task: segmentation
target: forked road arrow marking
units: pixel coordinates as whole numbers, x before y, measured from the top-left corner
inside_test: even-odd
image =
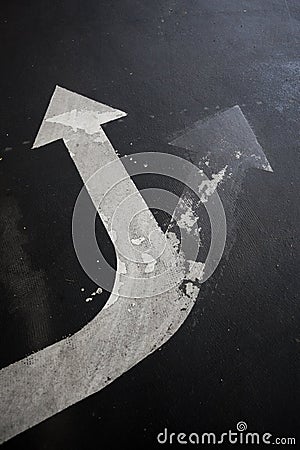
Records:
[[[61,88],[56,87],[33,147],[38,147],[62,138],[85,184],[91,198],[115,246],[118,267],[113,292],[106,305],[94,319],[81,330],[73,335],[1,370],[0,375],[0,389],[2,393],[0,400],[0,443],[50,417],[69,406],[100,390],[136,364],[168,340],[184,322],[197,298],[200,285],[190,283],[189,292],[172,281],[182,275],[182,267],[177,265],[173,247],[169,244],[104,132],[99,125],[126,115],[125,113]],[[213,256],[205,269],[203,280],[208,278],[219,263],[223,250],[225,220],[223,208],[216,191],[216,183],[200,176],[192,177],[195,190],[201,184],[206,201],[205,205],[210,218],[212,231],[211,246]],[[146,239],[152,236],[152,245],[147,251],[150,257],[158,258],[154,275],[163,267],[175,266],[168,275],[154,284],[143,279],[145,265],[140,253],[129,242],[122,222],[115,221],[111,228],[116,208],[129,198],[124,211],[127,223],[133,220],[141,238]],[[174,213],[174,217],[180,220],[187,217],[195,223],[198,219],[181,203]],[[184,135],[172,144],[188,148],[191,137]],[[186,281],[198,279],[201,283],[201,276],[194,271],[193,275],[185,272],[182,278]],[[93,179],[94,173],[102,170],[101,184]],[[186,162],[179,168],[188,175],[191,168]],[[144,290],[150,295],[146,298],[141,295]],[[161,173],[158,161],[156,173]],[[153,167],[158,160],[152,158]],[[229,165],[226,156],[223,162]],[[229,129],[224,127],[223,134]],[[227,137],[231,140],[231,131]]]

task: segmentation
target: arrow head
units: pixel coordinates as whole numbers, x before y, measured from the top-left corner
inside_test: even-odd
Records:
[[[44,118],[32,148],[37,148],[62,138],[67,138],[72,133],[82,130],[89,135],[93,135],[99,132],[102,124],[115,120],[122,117],[126,116],[126,113],[80,95],[58,86],[56,86]]]
[[[197,122],[180,136],[169,143],[175,146],[184,148],[190,151],[198,152],[200,148],[207,164],[214,170],[219,170],[226,165],[232,171],[243,169],[245,170],[251,167],[268,171],[273,172],[270,164],[265,155],[240,107],[237,105],[229,109],[205,120],[201,120]]]

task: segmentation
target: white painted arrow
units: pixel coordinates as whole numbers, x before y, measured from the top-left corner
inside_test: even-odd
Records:
[[[135,289],[139,290],[138,283],[127,284],[123,269],[116,277],[113,293],[106,306],[89,324],[69,338],[65,339],[5,368],[0,371],[0,415],[0,441],[3,442],[103,388],[159,347],[173,335],[188,315],[197,297],[199,288],[193,285],[187,293],[177,285],[166,292],[143,299],[133,300]],[[125,265],[130,276],[145,277],[145,264],[127,262],[129,257],[140,261],[140,253],[134,251],[125,238],[122,222],[117,223],[112,231],[109,226],[116,208],[126,197],[134,198],[127,208],[128,220],[135,216],[136,211],[144,211],[134,218],[142,240],[154,233],[157,237],[149,252],[150,257],[166,245],[156,269],[159,273],[161,266],[171,266],[175,251],[168,243],[139,192],[120,161],[115,151],[100,125],[108,121],[121,117],[126,114],[57,86],[34,144],[35,148],[62,138],[88,190],[94,204],[116,247],[117,265],[119,269]],[[110,164],[115,168],[100,183],[88,183],[95,172]],[[178,276],[176,266],[164,283]]]

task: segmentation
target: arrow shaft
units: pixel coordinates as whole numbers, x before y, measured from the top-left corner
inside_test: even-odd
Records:
[[[101,128],[99,133],[91,137],[83,133],[73,135],[71,139],[64,140],[65,144],[88,191],[91,199],[103,222],[106,226],[111,239],[115,240],[114,232],[121,233],[120,239],[120,244],[124,252],[128,256],[132,254],[132,249],[128,248],[123,248],[123,244],[126,240],[122,235],[124,231],[123,223],[114,223],[114,231],[110,226],[117,207],[128,197],[134,196],[134,202],[127,208],[122,210],[125,216],[124,220],[130,222],[137,211],[142,211],[137,219],[140,231],[146,239],[152,231],[157,231],[163,238],[163,234],[133,181],[128,174],[111,143],[104,132]],[[88,183],[92,176],[102,169],[104,169],[92,182]]]

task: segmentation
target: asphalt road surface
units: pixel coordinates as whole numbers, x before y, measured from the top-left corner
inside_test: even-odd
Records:
[[[178,155],[197,164],[203,156],[200,146],[195,153],[170,146],[169,142],[196,124],[238,105],[273,171],[248,167],[228,199],[225,187],[218,186],[228,222],[228,240],[223,257],[215,272],[202,286],[194,307],[179,330],[168,342],[103,389],[5,442],[2,449],[76,449],[156,448],[158,432],[179,433],[213,433],[220,435],[236,428],[238,422],[246,422],[248,431],[273,434],[271,440],[290,437],[299,439],[299,368],[300,325],[299,297],[300,159],[299,155],[300,5],[299,0],[99,0],[2,1],[0,25],[1,40],[0,229],[0,343],[1,369],[74,334],[96,317],[110,296],[107,290],[86,301],[98,287],[81,268],[74,251],[71,230],[73,208],[83,182],[61,139],[36,149],[31,148],[56,85],[126,112],[126,117],[102,126],[120,157],[141,152],[164,152]],[[96,226],[101,249],[111,264],[116,265],[115,249],[99,217]],[[136,187],[161,186],[181,194],[181,186],[153,176],[136,176]],[[157,220],[163,230],[166,225],[166,216],[156,211]],[[241,153],[248,149],[244,139]]]

